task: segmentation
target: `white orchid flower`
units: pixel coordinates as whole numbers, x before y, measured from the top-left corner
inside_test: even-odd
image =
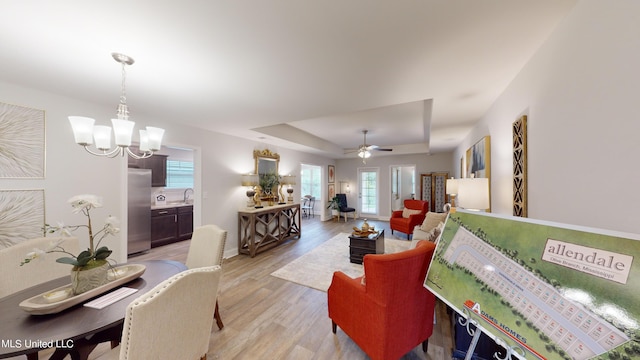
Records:
[[[89,210],[95,208],[102,207],[102,198],[98,196],[89,194],[82,195],[78,195],[73,197],[68,200],[68,204],[69,202],[73,208],[73,213],[79,213],[85,209]]]
[[[119,221],[116,217],[109,215],[105,221],[105,232],[108,234],[113,235],[119,232],[120,228],[118,227],[119,223]]]

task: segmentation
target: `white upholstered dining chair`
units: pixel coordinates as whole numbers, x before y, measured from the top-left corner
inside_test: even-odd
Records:
[[[185,265],[190,269],[215,265],[222,265],[223,254],[227,236],[227,231],[215,225],[210,224],[198,227],[194,230],[190,244]],[[216,292],[216,298],[215,311],[214,315],[218,328],[222,329],[224,326],[220,315]]]
[[[219,265],[186,270],[164,281],[129,304],[127,308],[120,345],[112,349],[99,359],[138,360],[142,359],[167,360],[183,359],[188,360],[205,359],[208,352],[216,298],[222,272]]]
[[[71,266],[66,264],[57,263],[56,259],[67,255],[60,253],[52,253],[44,254],[30,263],[20,267],[20,263],[25,259],[27,254],[34,251],[36,249],[45,250],[58,240],[62,239],[61,246],[68,252],[76,255],[79,251],[78,239],[74,237],[43,237],[39,238],[29,239],[7,248],[0,249],[0,298],[27,288],[58,278],[70,275]]]

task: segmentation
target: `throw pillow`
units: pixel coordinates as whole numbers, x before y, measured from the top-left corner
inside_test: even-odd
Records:
[[[406,208],[403,209],[403,215],[402,213],[403,218],[408,218],[411,216],[409,215],[419,214],[423,211],[419,210],[414,210]]]
[[[421,230],[427,232],[427,233],[431,231],[433,229],[440,223],[445,221],[447,214],[448,213],[442,213],[428,212],[421,226]]]
[[[427,240],[431,241],[432,242],[436,242],[436,241],[439,237],[442,231],[443,226],[444,228],[444,223],[442,222],[440,222],[437,226],[432,229],[427,235]]]

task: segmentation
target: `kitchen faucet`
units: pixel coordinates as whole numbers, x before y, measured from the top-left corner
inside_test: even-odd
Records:
[[[186,204],[189,198],[188,192],[190,191],[191,194],[195,193],[193,192],[195,191],[191,188],[187,188],[186,190],[185,188],[183,200]]]

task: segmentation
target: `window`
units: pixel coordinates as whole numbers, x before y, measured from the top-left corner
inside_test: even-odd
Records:
[[[378,172],[377,170],[367,170],[363,169],[359,171],[360,193],[360,214],[377,214],[378,212]]]
[[[189,161],[171,160],[167,160],[167,188],[194,188],[194,166],[193,162]]]
[[[301,187],[301,197],[306,195],[310,195],[314,197],[318,200],[321,199],[321,188],[322,170],[320,166],[302,164],[301,167],[300,183]]]

